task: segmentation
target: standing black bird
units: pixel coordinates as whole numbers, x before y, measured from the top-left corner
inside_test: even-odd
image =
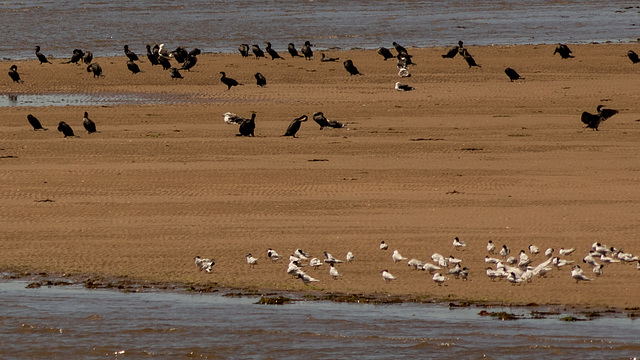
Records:
[[[457,46],[454,47],[449,50],[446,54],[442,55],[442,58],[453,58],[459,53],[462,48],[462,41],[459,41]]]
[[[573,58],[574,58],[574,55],[572,55],[572,51],[569,49],[567,45],[563,44],[558,44],[553,54],[554,56],[557,52],[560,55],[562,59]]]
[[[172,79],[183,79],[183,76],[182,76],[177,68],[170,68],[169,71],[170,71],[170,75]]]
[[[179,63],[184,63],[186,60],[189,54],[184,47],[178,47],[173,51],[171,52],[170,56],[171,56]]]
[[[325,54],[323,53],[321,53],[321,62],[335,62],[339,60],[339,58],[337,58],[325,57]]]
[[[284,135],[282,136],[291,136],[295,138],[297,133],[301,126],[301,122],[307,121],[308,117],[306,115],[302,115],[302,116],[295,119],[290,123]]]
[[[384,47],[380,47],[377,52],[379,54],[382,56],[383,56],[384,60],[385,61],[389,59],[394,58],[393,54],[390,51],[390,50]]]
[[[42,127],[41,123],[40,122],[36,117],[31,114],[28,114],[27,117],[28,122],[30,123],[34,130],[49,130],[46,128]]]
[[[324,129],[325,127],[336,128],[343,128],[345,125],[337,121],[333,120],[328,120],[324,115],[322,112],[317,112],[313,114],[313,118],[315,122],[319,125],[320,125],[320,130]]]
[[[239,83],[234,79],[226,77],[226,73],[224,72],[220,72],[221,76],[221,82],[228,86],[228,90],[230,90],[232,86],[244,85]]]
[[[66,122],[62,121],[60,123],[59,121],[58,128],[57,126],[58,131],[63,133],[65,138],[68,137],[73,137],[74,135],[74,133],[72,129]]]
[[[140,67],[135,63],[133,61],[129,60],[128,62],[127,60],[127,65],[128,69],[132,72],[132,74],[140,73],[142,71],[138,68]]]
[[[301,57],[303,56],[299,54],[293,43],[289,43],[287,49],[292,58],[297,57]]]
[[[523,79],[525,78],[521,76],[513,69],[508,67],[504,70],[506,74],[509,77],[511,81],[512,82],[516,80]]]
[[[259,45],[255,44],[251,46],[252,53],[253,53],[256,59],[263,57],[265,57],[264,53],[262,49],[260,49]]]
[[[190,71],[190,69],[194,67],[196,65],[197,61],[197,57],[194,55],[189,55],[183,64],[181,69],[184,70]]]
[[[163,69],[163,70],[167,70],[171,68],[171,64],[169,58],[165,57],[166,56],[159,55],[157,58],[159,64],[162,65]]]
[[[476,63],[473,57],[469,54],[467,50],[465,48],[462,55],[465,60],[469,66],[469,68],[474,67],[482,67]]]
[[[159,47],[154,46],[154,50],[152,51],[151,47],[148,43],[146,46],[147,56],[148,59],[152,65],[159,65],[158,58],[159,55],[158,54],[156,51],[157,48],[159,51]]]
[[[83,62],[88,65],[91,64],[91,63],[93,59],[93,55],[91,51],[87,51],[84,53]]]
[[[354,66],[352,61],[350,60],[345,60],[343,64],[345,68],[350,74],[351,75],[362,75],[355,66]]]
[[[239,52],[240,52],[242,57],[247,57],[249,56],[249,52],[250,48],[248,44],[241,44],[238,48]]]
[[[128,45],[124,45],[124,52],[131,62],[138,61],[139,61],[139,59],[137,55],[132,51],[130,50]]]
[[[244,119],[244,121],[240,124],[239,129],[239,134],[236,135],[239,136],[254,136],[255,126],[255,122],[256,112],[252,113],[252,114],[250,119]]]
[[[315,46],[308,41],[305,41],[305,42],[302,48],[301,47],[301,51],[304,56],[306,60],[311,60],[313,57],[313,52],[311,48],[311,46]]]
[[[82,120],[82,122],[85,129],[88,133],[88,134],[95,133],[96,131],[96,125],[88,116],[88,112],[84,112],[83,122]]]
[[[583,112],[581,116],[581,120],[585,125],[586,128],[591,128],[597,131],[599,126],[601,122],[606,120],[619,112],[618,110],[610,109],[603,109],[603,105],[599,105],[597,108],[597,114],[592,114],[587,112]]]
[[[267,53],[271,56],[272,60],[276,59],[283,59],[276,51],[272,49],[272,46],[270,42],[266,42],[267,46],[266,49]]]
[[[92,63],[87,66],[87,72],[93,72],[93,77],[102,77],[105,75],[102,75],[102,70],[101,66],[97,63]]]
[[[640,60],[638,54],[633,51],[634,50],[629,50],[628,52],[628,56],[630,60],[631,60],[633,64],[640,62]]]
[[[85,54],[84,53],[81,49],[74,49],[72,55],[71,59],[68,61],[63,63],[67,64],[71,63],[78,64],[79,61],[82,60]]]
[[[16,65],[12,65],[9,70],[8,74],[14,82],[21,83],[23,83],[23,79],[22,81],[19,74],[17,71],[17,67]]]
[[[407,49],[402,46],[397,43],[398,42],[393,42],[392,44],[396,50],[399,54],[408,54]]]
[[[50,63],[44,54],[40,53],[40,46],[35,46],[35,52],[36,56],[40,62],[40,64],[46,63]]]
[[[260,73],[259,72],[254,75],[256,79],[257,85],[261,87],[265,86],[267,82],[266,83],[266,78]]]

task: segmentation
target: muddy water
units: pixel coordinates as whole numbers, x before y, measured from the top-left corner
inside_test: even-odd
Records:
[[[588,321],[574,322],[560,321],[566,314],[550,315],[543,319],[524,318],[513,321],[501,321],[477,314],[482,310],[501,311],[529,315],[532,309],[481,309],[476,307],[449,309],[446,305],[420,304],[370,305],[324,302],[296,302],[285,305],[258,305],[256,297],[232,298],[214,294],[150,293],[124,293],[111,290],[89,290],[78,285],[27,289],[24,281],[0,282],[0,359],[70,359],[141,358],[167,359],[186,358],[244,358],[248,359],[351,358],[386,359],[401,357],[479,359],[520,359],[543,358],[566,359],[625,359],[640,355],[639,323],[621,314],[598,317]],[[573,316],[584,318],[580,313]]]
[[[207,99],[192,97],[187,95],[165,94],[120,93],[99,93],[79,94],[65,93],[61,94],[53,93],[48,94],[12,94],[0,96],[0,107],[31,107],[54,106],[98,106],[121,105],[154,104],[181,103],[192,103],[215,102],[217,99]]]
[[[72,0],[23,0],[0,2],[0,57],[14,59],[35,59],[33,46],[40,45],[44,54],[60,58],[69,58],[74,48],[91,51],[97,56],[123,55],[123,45],[128,43],[135,52],[142,53],[147,43],[165,43],[170,50],[178,46],[198,47],[205,52],[235,52],[240,43],[261,44],[270,40],[276,50],[284,51],[287,43],[293,42],[300,46],[309,39],[320,49],[337,47],[342,49],[388,47],[395,41],[407,46],[450,46],[462,38],[468,45],[606,42],[635,42],[640,36],[640,8],[636,2],[623,0],[528,0],[502,1],[480,0],[473,1],[453,0],[388,0],[383,1],[289,0],[193,0],[178,2],[170,0],[103,1],[89,0],[80,2]]]

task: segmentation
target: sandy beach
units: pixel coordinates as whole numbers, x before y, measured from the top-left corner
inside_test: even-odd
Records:
[[[0,80],[0,94],[22,96],[32,94],[129,94],[132,99],[146,94],[164,99],[165,103],[94,106],[4,107],[0,128],[0,270],[96,275],[154,282],[211,284],[248,289],[403,295],[439,300],[464,300],[628,308],[639,306],[640,273],[635,264],[608,264],[599,278],[581,261],[595,241],[639,255],[638,231],[640,208],[640,141],[640,64],[633,65],[626,56],[629,49],[640,52],[638,44],[570,45],[576,58],[564,60],[553,54],[555,45],[468,47],[481,68],[469,68],[462,58],[443,59],[446,48],[408,49],[414,60],[409,79],[398,78],[395,60],[384,61],[374,50],[325,51],[341,61],[333,63],[300,58],[280,60],[243,58],[238,54],[202,54],[193,70],[177,81],[145,59],[139,64],[144,73],[130,74],[124,57],[94,59],[103,67],[104,78],[94,78],[82,65],[62,64],[63,58],[41,65],[35,60],[1,63],[4,70],[16,63],[24,84],[13,83],[5,73]],[[542,249],[576,248],[573,254],[563,257],[581,266],[593,281],[577,283],[570,277],[571,264],[520,285],[490,280],[485,273],[486,244],[490,239],[499,247],[506,243],[514,256],[533,243]],[[289,255],[299,247],[322,260],[324,250],[343,260],[349,250],[355,255],[354,263],[337,265],[342,277],[333,281],[326,264],[315,270],[304,268],[319,281],[308,286],[286,274]],[[405,261],[394,263],[390,257],[395,248],[405,257],[428,261],[433,253],[460,258],[469,270],[468,282],[452,278],[438,287],[427,272],[412,270]],[[303,124],[296,138],[281,136],[292,119],[322,110],[327,118],[348,124],[344,129],[322,129],[311,119]],[[594,131],[583,127],[579,114],[594,111],[599,104],[621,111]],[[239,137],[237,126],[223,123],[226,111],[247,117],[256,112],[256,137]],[[193,257],[215,257],[216,266],[210,275],[196,269]],[[65,139],[55,128],[60,120],[70,124],[78,136]],[[85,110],[100,132],[89,135],[81,128]],[[229,90],[220,82],[220,71],[244,84]],[[33,131],[25,118],[34,114],[49,131]],[[511,83],[504,72],[505,67],[515,68],[526,79]],[[350,76],[342,66],[350,58],[364,76]],[[399,92],[392,88],[397,80],[415,87],[415,91]],[[270,247],[284,258],[272,264],[265,255]],[[398,278],[387,285],[379,274],[385,268]],[[268,78],[264,89],[255,85],[256,71]],[[451,244],[456,235],[468,245],[459,252]],[[247,252],[260,259],[253,269],[245,262]],[[534,265],[546,260],[542,254],[531,258]],[[382,240],[389,244],[389,251],[378,250]]]

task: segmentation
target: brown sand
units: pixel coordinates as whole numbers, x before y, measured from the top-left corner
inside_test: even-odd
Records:
[[[640,272],[634,265],[612,264],[593,282],[575,284],[567,267],[518,287],[504,281],[492,283],[484,273],[487,240],[510,246],[514,255],[532,243],[541,248],[577,248],[568,258],[582,265],[589,277],[594,277],[581,260],[595,241],[639,254],[640,174],[640,113],[639,102],[640,68],[625,57],[631,45],[571,45],[577,58],[565,60],[552,56],[554,45],[474,47],[469,49],[482,68],[469,70],[461,58],[441,59],[444,48],[410,49],[416,63],[410,79],[399,79],[394,61],[385,61],[373,51],[326,52],[330,56],[352,59],[364,76],[349,76],[341,64],[290,58],[283,61],[243,59],[237,54],[203,54],[193,72],[184,72],[184,80],[170,80],[168,73],[143,61],[144,74],[129,74],[123,58],[97,59],[107,76],[96,80],[80,66],[68,64],[40,65],[35,61],[16,62],[25,84],[13,84],[5,74],[0,81],[2,94],[75,93],[157,93],[197,97],[198,102],[160,105],[3,108],[0,129],[0,269],[124,276],[138,280],[206,283],[263,289],[414,295],[430,298],[625,307],[638,306]],[[351,250],[356,261],[338,266],[343,278],[334,282],[328,275],[328,265],[310,273],[321,281],[310,287],[286,275],[287,259],[274,264],[266,260],[266,248],[273,248],[286,258],[298,247],[320,258],[325,250],[342,259]],[[391,250],[426,261],[435,252],[462,258],[470,271],[469,281],[451,280],[437,287],[428,274],[391,261]],[[292,118],[317,111],[350,125],[345,129],[319,129],[312,120],[303,124],[297,138],[280,137]],[[621,111],[602,125],[599,132],[581,128],[580,112],[594,110],[599,103]],[[246,116],[256,110],[256,138],[236,137],[237,127],[224,124],[222,114],[229,111]],[[217,259],[213,275],[199,272],[192,261],[195,255]],[[97,124],[100,133],[87,135],[80,123],[85,110]],[[219,81],[219,70],[246,84],[228,91]],[[69,123],[79,136],[65,140],[55,128],[61,119]],[[50,131],[33,132],[25,119],[29,112],[37,116]],[[502,70],[513,67],[527,79],[511,84]],[[418,90],[404,94],[392,90],[396,81],[409,83]],[[258,89],[252,77],[257,70],[267,76],[268,87]],[[464,251],[455,251],[451,243],[456,235],[469,245]],[[386,268],[399,279],[386,285],[379,275]],[[253,270],[244,261],[249,251],[261,260]],[[377,250],[382,239],[391,245],[389,252]]]

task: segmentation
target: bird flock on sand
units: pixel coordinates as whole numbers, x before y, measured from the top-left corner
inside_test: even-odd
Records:
[[[295,279],[299,279],[302,283],[307,284],[320,281],[303,270],[307,265],[312,271],[316,271],[326,263],[329,267],[329,277],[335,280],[342,278],[342,274],[338,271],[337,264],[350,263],[354,261],[355,257],[352,252],[347,252],[343,260],[338,259],[331,254],[325,251],[321,260],[317,257],[313,257],[307,252],[299,248],[290,254],[286,273]],[[198,269],[207,273],[211,273],[215,264],[215,260],[211,258],[203,258],[196,256],[194,260]],[[273,263],[277,263],[284,258],[273,249],[270,248],[266,250],[266,261]],[[259,265],[259,257],[255,257],[249,252],[245,257],[246,263],[249,268],[253,268]]]
[[[182,71],[190,72],[198,62],[198,56],[203,52],[197,48],[188,51],[183,47],[178,47],[171,51],[164,48],[164,44],[146,44],[146,59],[153,66],[157,65],[168,71],[170,79],[184,79]],[[389,48],[381,47],[376,51],[385,60],[396,59],[398,76],[402,78],[412,77],[408,66],[416,64],[406,48],[394,41],[395,56]],[[95,62],[92,52],[74,48],[70,59],[61,63],[66,64],[85,64],[87,72],[91,73],[94,78],[101,78],[105,76],[99,63]],[[266,42],[265,53],[258,44],[241,44],[238,49],[242,57],[250,58],[252,53],[256,60],[269,57],[273,60],[285,60],[272,46],[271,42]],[[597,131],[602,122],[617,114],[618,110],[604,108],[603,105],[598,105],[595,114],[583,112],[580,118],[585,128],[589,128]],[[462,41],[459,41],[457,45],[449,49],[446,53],[441,55],[444,60],[462,57],[470,68],[481,68]],[[314,60],[314,45],[306,40],[299,53],[294,43],[287,44],[287,51],[291,58],[301,57],[308,61]],[[133,75],[143,72],[138,64],[143,60],[125,44],[123,48],[126,59],[126,67]],[[230,123],[240,125],[239,136],[255,136],[255,113],[248,119],[233,115],[242,120]],[[320,125],[320,129],[328,128],[341,128],[347,125],[334,121],[327,121],[322,112],[313,114],[314,120]],[[292,120],[283,136],[295,137],[302,123],[308,119],[306,114]],[[220,71],[220,81],[229,91],[244,84],[227,75],[225,71]],[[566,44],[557,44],[553,54],[558,54],[562,60],[576,57]],[[351,59],[343,60],[343,66],[349,75],[364,76]],[[24,81],[18,72],[18,67],[14,64],[9,69],[8,75],[14,83],[22,84]],[[504,72],[512,82],[526,79],[513,68],[507,67]],[[40,64],[51,64],[50,58],[41,53],[41,46],[35,46],[35,55]],[[257,87],[267,87],[267,78],[258,71],[254,76]],[[74,135],[68,124],[60,121],[58,128],[66,138]],[[416,90],[413,86],[400,82],[395,82],[394,89],[401,92]],[[633,65],[640,62],[639,55],[630,49],[627,54]],[[322,51],[320,61],[324,63],[338,63],[339,58],[327,57]],[[29,122],[34,126],[34,130],[47,130],[41,126],[36,127],[29,117]],[[224,118],[228,124],[227,115],[232,113],[225,113]],[[88,132],[93,133],[87,126],[83,123]]]
[[[638,257],[619,248],[602,244],[598,242],[592,244],[590,248],[584,250],[585,255],[582,260],[587,272],[579,266],[576,248],[548,248],[542,253],[539,247],[533,244],[515,254],[506,243],[498,250],[491,239],[486,245],[485,267],[484,271],[480,271],[478,264],[453,255],[446,256],[434,252],[426,262],[415,257],[409,258],[401,255],[398,249],[393,250],[388,266],[379,272],[384,283],[390,283],[399,279],[388,268],[406,263],[413,270],[426,272],[435,285],[442,286],[452,278],[466,281],[472,278],[469,262],[476,265],[475,276],[485,277],[490,281],[504,281],[514,286],[523,285],[546,278],[555,272],[578,283],[592,281],[599,277],[606,277],[607,268],[616,264],[636,264],[636,268],[640,271],[640,262]],[[320,282],[317,272],[324,264],[328,265],[328,278],[336,280],[351,276],[347,264],[353,263],[355,259],[354,253],[349,251],[341,260],[325,250],[321,256],[313,256],[308,252],[298,248],[289,255],[287,263],[286,258],[280,255],[270,247],[266,252],[266,261],[273,263],[282,262],[289,264],[281,270],[306,285],[315,282]],[[207,273],[212,273],[215,260],[210,258],[204,259],[197,255],[194,259],[198,269]],[[464,254],[468,247],[466,242],[455,237],[452,242],[452,250],[457,254]],[[259,265],[259,258],[249,253],[245,256],[247,267],[254,268]],[[382,240],[378,247],[382,251],[387,251],[390,245]],[[311,276],[305,268],[305,267],[311,268]],[[340,265],[343,271],[337,270]],[[571,271],[563,273],[567,268]],[[379,267],[386,267],[382,263]]]

